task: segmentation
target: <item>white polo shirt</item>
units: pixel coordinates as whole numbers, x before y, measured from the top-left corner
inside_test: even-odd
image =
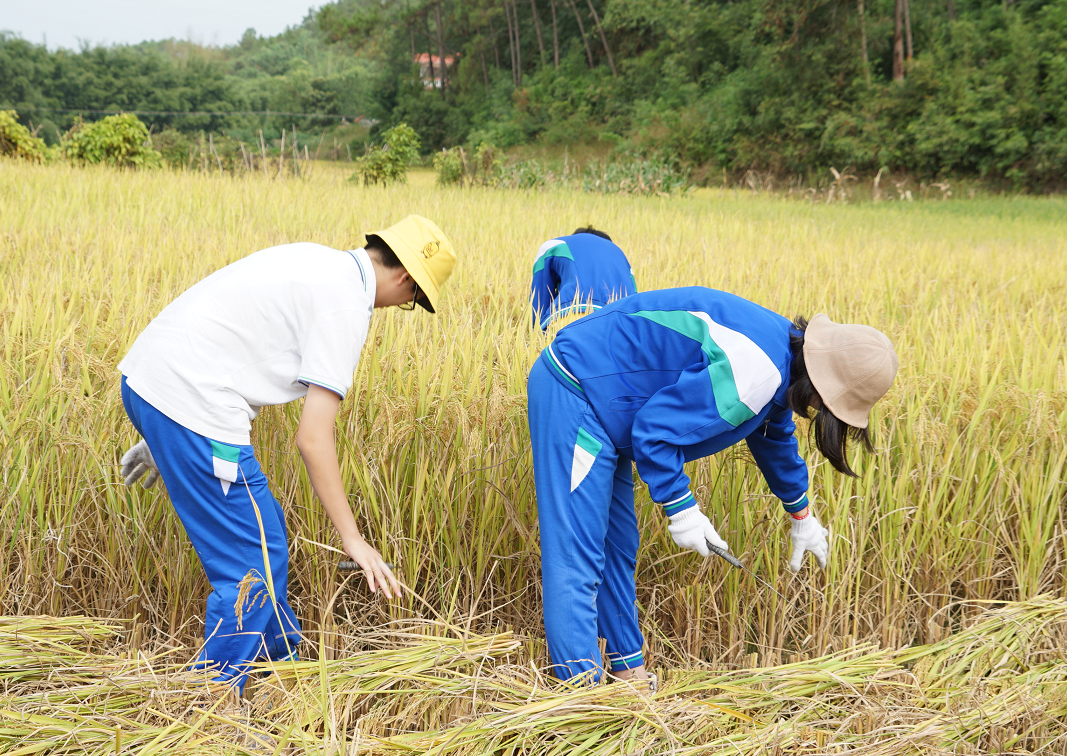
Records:
[[[293,243],[261,250],[225,267],[197,283],[172,302],[146,327],[118,367],[132,389],[160,412],[196,433],[228,444],[248,445],[251,423],[262,406],[288,403],[306,395],[308,383],[320,385],[344,397],[349,390],[369,326],[376,288],[373,266],[365,250],[341,251],[313,243]]]

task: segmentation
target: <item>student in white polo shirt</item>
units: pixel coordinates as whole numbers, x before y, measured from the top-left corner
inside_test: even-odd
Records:
[[[301,627],[287,601],[288,550],[284,513],[270,490],[250,443],[250,428],[261,407],[305,399],[295,440],[317,495],[341,537],[344,550],[365,572],[371,590],[398,597],[401,588],[380,554],[361,535],[348,503],[335,450],[334,427],[339,405],[349,391],[374,308],[394,305],[411,310],[417,303],[433,314],[440,290],[456,262],[452,244],[432,221],[411,215],[390,228],[367,235],[367,247],[347,252],[311,243],[288,244],[261,250],[217,271],[180,295],[147,326],[120,364],[122,400],[127,413],[143,440],[122,456],[123,474],[128,486],[147,472],[146,487],[161,476],[177,513],[198,554],[213,589],[206,602],[205,644],[197,665],[217,665],[220,678],[243,690],[248,663],[262,658],[277,660],[294,657]],[[245,600],[240,626],[235,612],[240,582],[252,571],[264,580],[272,579],[277,603]],[[269,559],[271,577],[266,574],[264,551]]]

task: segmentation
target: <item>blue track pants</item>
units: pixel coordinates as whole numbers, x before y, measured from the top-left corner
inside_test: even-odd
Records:
[[[121,394],[128,417],[149,446],[172,503],[198,555],[213,589],[207,600],[205,616],[205,644],[196,666],[217,665],[220,679],[244,689],[247,663],[259,659],[279,660],[294,657],[300,638],[300,625],[287,601],[288,550],[284,512],[272,494],[251,447],[219,443],[189,430],[164,415],[135,393],[122,377]],[[264,580],[268,572],[262,550],[265,542],[277,603],[273,606],[264,581],[253,587],[244,603],[240,628],[237,615],[238,585],[250,572]],[[255,506],[262,520],[262,535]]]
[[[595,682],[604,672],[598,637],[604,637],[612,672],[643,665],[643,638],[638,624],[635,589],[635,573],[639,536],[635,512],[631,460],[619,455],[587,401],[555,379],[542,357],[535,363],[528,380],[528,405],[540,534],[544,619],[547,642],[556,677],[566,680],[583,674]]]

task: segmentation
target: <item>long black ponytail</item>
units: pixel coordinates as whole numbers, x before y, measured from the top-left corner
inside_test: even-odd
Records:
[[[786,403],[795,413],[811,421],[809,429],[821,454],[827,458],[836,470],[849,476],[858,477],[847,461],[847,449],[849,438],[873,452],[873,445],[867,428],[857,428],[849,425],[832,414],[820,398],[818,409],[813,406],[813,400],[818,394],[808,375],[803,352],[804,336],[808,323],[806,318],[798,315],[793,322],[793,328],[790,334],[790,347],[792,354],[790,382],[786,395]]]

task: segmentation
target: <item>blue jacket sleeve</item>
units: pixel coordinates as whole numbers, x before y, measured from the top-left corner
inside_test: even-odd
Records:
[[[682,372],[677,381],[654,394],[635,416],[632,428],[632,449],[640,476],[647,483],[653,500],[663,506],[665,513],[669,516],[697,505],[689,487],[691,481],[684,471],[684,446],[693,445],[734,429],[734,425],[721,417],[717,408],[711,382],[706,367],[695,365]]]
[[[781,500],[786,511],[791,513],[800,511],[809,505],[807,494],[809,483],[808,469],[798,450],[792,411],[786,407],[776,407],[764,423],[746,438],[747,444],[771,491]]]

